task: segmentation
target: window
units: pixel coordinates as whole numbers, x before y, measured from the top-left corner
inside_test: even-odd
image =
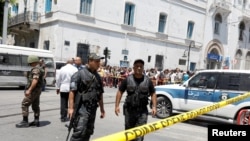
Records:
[[[243,9],[245,9],[247,5],[247,0],[243,0],[242,10]]]
[[[56,69],[58,70],[62,68],[62,67],[66,65],[66,63],[64,62],[56,62]]]
[[[91,12],[92,0],[81,0],[80,7],[80,13],[83,14],[87,15],[91,15]]]
[[[51,12],[52,4],[52,0],[46,0],[45,11],[45,13],[47,13]]]
[[[235,60],[233,67],[233,69],[240,69],[241,67],[241,61],[243,58],[243,52],[239,49],[238,49],[235,56],[234,60]]]
[[[204,87],[207,81],[208,75],[210,74],[206,73],[199,73],[201,74],[197,74],[194,78],[189,81],[190,88],[191,87]]]
[[[5,64],[5,66],[8,62],[8,54],[0,54],[0,65],[3,64]]]
[[[125,7],[124,20],[124,24],[133,26],[134,14],[135,6],[133,4],[127,3],[126,3]]]
[[[179,65],[186,65],[186,60],[182,59],[179,59]]]
[[[163,63],[164,65],[163,58],[165,56],[161,55],[156,55],[155,58],[155,67],[159,69],[157,70],[161,71],[163,68]]]
[[[190,39],[192,38],[193,30],[194,26],[194,22],[190,21],[188,23],[187,34],[187,38]]]
[[[0,64],[2,64],[10,66],[20,66],[21,64],[21,60],[19,55],[5,54],[0,54]]]
[[[37,12],[38,3],[37,0],[34,0],[34,12]]]
[[[50,41],[49,40],[45,40],[47,41],[44,41],[44,48],[45,50],[49,50],[50,45]]]
[[[12,10],[15,14],[19,14],[18,13],[19,6],[18,3],[12,6]]]
[[[127,61],[127,57],[128,58],[125,54],[124,59],[124,61]]]
[[[215,19],[214,32],[214,34],[218,34],[219,35],[220,30],[220,26],[222,22],[222,18],[220,14],[216,14]]]
[[[21,65],[24,66],[28,66],[28,65],[27,61],[28,57],[27,55],[21,55]]]
[[[82,63],[87,63],[88,61],[88,55],[90,51],[89,52],[90,48],[89,50],[90,47],[89,44],[83,44],[79,43],[78,45],[77,43],[77,52],[76,56],[83,58],[82,59]]]
[[[70,46],[70,41],[64,41],[64,45],[66,46]]]
[[[35,0],[34,3],[33,16],[33,21],[37,21],[38,17],[37,9],[39,8],[37,8],[38,6],[37,0]]]
[[[216,86],[218,80],[219,74],[220,73],[201,73],[197,75],[192,79],[191,79],[189,83],[191,87],[202,87],[210,89],[214,89]]]
[[[165,29],[166,21],[167,16],[164,14],[160,14],[159,19],[159,20],[158,32],[164,33]]]
[[[194,62],[190,62],[190,68],[187,69],[190,69],[191,71],[195,71],[196,65],[196,63]]]
[[[219,75],[218,73],[210,73],[210,74],[207,80],[207,86],[205,87],[212,89],[214,89],[216,87]]]
[[[242,41],[243,41],[243,36],[245,28],[245,26],[244,22],[241,22],[239,26],[239,40]]]
[[[246,56],[245,65],[245,70],[250,70],[250,52],[248,52]]]
[[[42,57],[39,57],[39,61],[41,59],[43,59],[45,64],[47,68],[54,68],[54,63],[53,58],[48,58],[44,57],[46,58]]]
[[[217,87],[218,89],[231,90],[239,90],[240,82],[240,75],[236,73],[225,73],[227,74],[222,74],[218,80],[218,84]]]
[[[240,74],[240,91],[250,91],[249,83],[250,81],[250,74]]]

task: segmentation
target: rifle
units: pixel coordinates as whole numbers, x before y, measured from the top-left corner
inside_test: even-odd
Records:
[[[68,135],[67,133],[66,141],[68,141],[69,136],[72,128],[74,127],[76,123],[76,119],[79,108],[80,110],[81,103],[80,105],[81,96],[87,93],[88,90],[92,84],[95,79],[95,77],[93,74],[91,82],[89,84],[85,90],[86,91],[78,92],[80,93],[76,95],[74,105],[74,110],[71,118],[70,121],[69,125],[67,126],[68,130]],[[81,88],[81,83],[80,86]]]

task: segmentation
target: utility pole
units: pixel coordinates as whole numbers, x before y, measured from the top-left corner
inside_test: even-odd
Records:
[[[8,10],[9,0],[5,0],[4,10],[3,25],[2,39],[2,43],[5,44],[6,44],[7,36],[7,30],[8,16]]]
[[[190,59],[190,48],[195,46],[195,42],[193,41],[191,41],[189,45],[188,52],[188,56],[187,60],[188,58],[187,63],[187,71],[189,71],[189,67]]]

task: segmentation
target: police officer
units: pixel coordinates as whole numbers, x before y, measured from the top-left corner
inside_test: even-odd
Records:
[[[103,102],[103,92],[104,92],[102,83],[101,78],[98,72],[97,71],[100,66],[100,60],[105,58],[96,55],[95,53],[90,53],[88,57],[88,65],[77,72],[71,77],[70,91],[69,96],[69,107],[68,111],[69,117],[74,119],[78,119],[74,128],[73,133],[71,137],[71,141],[89,141],[90,137],[94,132],[94,126],[96,115],[96,111],[98,106],[100,106],[101,116],[102,119],[105,115],[104,107]],[[79,106],[74,105],[74,101],[78,101],[79,99],[80,97],[80,102]],[[74,110],[78,113],[73,115],[77,115],[77,117],[72,117]]]
[[[127,95],[123,106],[123,111],[125,118],[125,130],[135,127],[143,125],[147,123],[148,109],[147,110],[148,101],[148,97],[151,96],[152,104],[152,116],[155,116],[156,112],[156,98],[155,89],[153,84],[150,78],[144,74],[143,75],[144,65],[144,61],[140,59],[138,59],[134,61],[133,67],[134,73],[130,75],[125,79],[122,81],[116,95],[115,109],[115,113],[117,117],[120,112],[120,110],[119,105],[121,100],[122,94],[126,91],[127,91]],[[132,141],[143,141],[144,137],[142,136]]]
[[[27,75],[27,85],[25,91],[25,96],[22,102],[22,111],[23,119],[20,123],[16,124],[16,127],[19,128],[25,127],[29,127],[28,117],[29,111],[29,106],[32,105],[32,109],[34,113],[34,121],[30,124],[32,125],[39,126],[40,107],[40,95],[42,90],[43,82],[43,71],[39,63],[39,59],[37,56],[31,55],[29,55],[27,60],[28,64],[32,67],[30,72]]]
[[[85,67],[85,64],[84,66],[81,58],[82,57],[75,57],[74,60],[74,66],[79,70],[80,70]]]

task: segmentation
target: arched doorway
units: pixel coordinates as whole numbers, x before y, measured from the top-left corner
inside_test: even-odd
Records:
[[[241,50],[240,49],[238,50],[237,51],[235,55],[235,59],[233,65],[233,69],[240,69],[241,65],[242,55],[243,54]]]
[[[205,69],[220,69],[221,67],[221,57],[218,50],[215,48],[213,48],[207,55],[207,68]]]
[[[250,70],[250,52],[247,52],[245,64],[245,70]]]

